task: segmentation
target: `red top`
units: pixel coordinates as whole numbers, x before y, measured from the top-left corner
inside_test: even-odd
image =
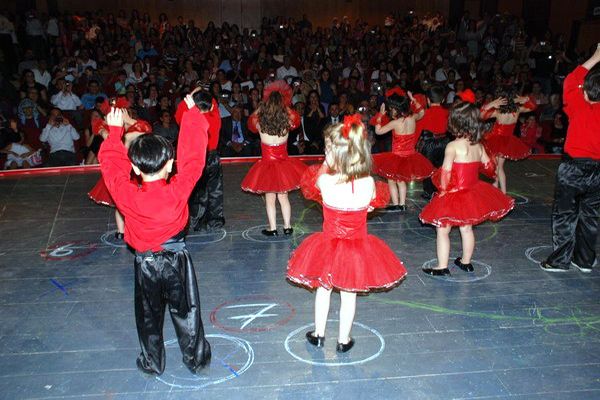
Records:
[[[449,111],[445,108],[439,105],[433,105],[428,109],[426,110],[424,115],[422,119],[417,122],[417,126],[416,131],[420,134],[422,130],[426,130],[430,131],[436,135],[445,135],[447,131],[448,123]]]
[[[592,104],[585,100],[582,87],[584,79],[588,72],[584,66],[579,66],[565,78],[563,89],[564,109],[569,118],[569,125],[565,145],[565,152],[575,158],[589,158],[600,160],[600,103]]]
[[[208,122],[209,123],[208,134],[208,151],[213,151],[217,149],[219,141],[219,135],[221,127],[221,119],[219,111],[219,107],[215,99],[212,99],[212,110],[208,112],[203,114]],[[187,108],[185,101],[181,101],[179,104],[175,114],[175,119],[177,124],[181,126],[182,115]]]
[[[124,216],[127,222],[125,228],[125,241],[137,251],[160,251],[163,243],[183,230],[188,222],[188,199],[194,186],[199,178],[203,169],[206,157],[208,121],[196,106],[183,114],[177,150],[178,160],[177,166],[178,172],[169,181],[161,180],[143,183],[141,188],[130,180],[131,163],[127,155],[127,150],[121,141],[124,131],[122,127],[109,126],[109,136],[103,143],[98,156],[104,181],[119,210]]]
[[[479,174],[482,173],[491,178],[495,178],[495,163],[491,160],[484,164],[479,161],[469,162],[453,162],[450,172],[440,167],[435,173],[432,178],[434,184],[444,192],[454,192],[472,187],[479,181]]]
[[[287,142],[277,145],[268,145],[264,143],[261,143],[261,158],[267,160],[273,161],[278,160],[284,160],[288,159]]]
[[[513,136],[516,123],[512,124],[501,124],[497,122],[493,125],[493,127],[489,135],[511,136]]]
[[[406,156],[411,155],[416,153],[415,147],[419,138],[419,134],[415,133],[403,135],[394,133],[392,139],[392,152],[397,155],[402,156]]]

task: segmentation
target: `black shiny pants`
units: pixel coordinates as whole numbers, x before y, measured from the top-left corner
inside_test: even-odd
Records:
[[[420,153],[424,156],[437,168],[442,167],[446,145],[450,142],[450,138],[446,136],[439,137],[428,131],[424,131],[421,136],[418,146]],[[424,193],[430,196],[437,190],[430,177],[423,180],[423,189]]]
[[[211,357],[210,346],[204,335],[199,296],[195,273],[191,258],[182,240],[167,250],[157,253],[136,253],[135,264],[135,317],[141,352],[137,360],[138,368],[149,374],[162,374],[165,367],[165,353],[163,331],[165,308],[168,307],[183,357],[183,362],[192,373],[208,364]]]
[[[211,151],[207,153],[207,158],[204,170],[191,195],[189,201],[189,209],[191,220],[191,226],[196,230],[204,226],[215,228],[223,226],[225,222],[223,206],[223,173],[219,155],[217,151]]]
[[[553,247],[554,251],[548,258],[546,262],[553,266],[565,268],[569,267],[571,261],[582,267],[592,267],[596,257],[595,247],[600,213],[600,162],[588,159],[572,159],[566,156],[559,166],[557,173],[552,218]]]

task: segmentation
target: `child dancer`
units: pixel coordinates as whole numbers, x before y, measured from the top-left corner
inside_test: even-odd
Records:
[[[388,179],[388,182],[392,203],[386,210],[403,212],[407,209],[405,204],[407,189],[406,182],[414,180],[422,180],[430,176],[434,169],[430,161],[421,154],[417,152],[415,148],[420,135],[416,130],[416,121],[424,116],[424,107],[417,102],[410,92],[406,96],[401,89],[396,88],[397,93],[391,94],[381,106],[380,111],[375,118],[375,133],[381,135],[393,130],[392,141],[392,151],[373,155],[373,171],[377,174]],[[390,111],[391,121],[382,126],[386,109],[386,102]]]
[[[124,142],[127,149],[130,143],[137,137],[143,134],[152,132],[152,128],[150,124],[143,120],[136,120],[130,117],[126,110],[130,105],[126,98],[121,97],[115,101],[115,108],[124,109],[123,117],[125,129]],[[102,175],[96,184],[88,194],[90,199],[99,204],[111,207],[115,207],[115,204],[105,184]],[[105,140],[108,135],[108,126],[103,119],[96,118],[92,120],[92,134],[99,135]],[[115,233],[115,239],[123,240],[124,236],[124,220],[122,214],[115,208],[115,219],[117,229]],[[110,106],[107,99],[101,106],[102,112],[106,115],[110,110]]]
[[[288,196],[288,192],[299,188],[302,175],[306,169],[306,165],[299,161],[288,157],[287,147],[288,133],[299,126],[300,118],[298,114],[290,108],[292,92],[291,88],[283,81],[275,81],[265,88],[263,101],[249,119],[248,126],[251,131],[260,133],[262,158],[253,165],[241,184],[242,190],[260,194],[265,193],[266,207],[269,229],[262,230],[262,234],[266,236],[277,236],[276,215],[276,202],[279,201],[283,217],[284,225],[283,233],[288,236],[294,232],[291,223],[291,208]]]
[[[504,169],[504,165],[507,158],[513,160],[519,160],[528,157],[532,150],[523,142],[514,135],[514,130],[520,113],[530,112],[536,109],[536,103],[528,98],[515,96],[515,93],[509,90],[501,90],[497,99],[485,105],[481,109],[481,118],[484,120],[496,118],[492,131],[484,137],[483,143],[487,151],[491,156],[496,158],[497,168],[495,186],[500,188],[503,193],[506,193],[506,177]]]
[[[163,329],[165,305],[168,304],[185,365],[193,374],[203,367],[210,361],[210,346],[204,335],[196,276],[190,255],[185,246],[184,231],[188,222],[188,198],[203,169],[206,157],[208,123],[203,115],[212,108],[211,96],[204,92],[195,92],[184,99],[189,109],[183,116],[178,142],[177,154],[178,158],[177,173],[167,182],[173,163],[174,150],[168,140],[158,135],[142,135],[132,141],[128,151],[122,142],[124,111],[113,108],[107,117],[110,133],[102,145],[99,155],[102,174],[109,191],[127,221],[125,228],[125,241],[136,251],[135,264],[135,286],[134,290],[136,323],[141,350],[137,363],[138,368],[147,374],[162,374],[165,366],[165,355]],[[129,179],[132,166],[135,173],[141,176],[142,184],[141,188]]]
[[[313,234],[301,243],[289,260],[287,278],[291,281],[316,290],[315,307],[315,330],[306,333],[306,339],[313,345],[320,347],[324,345],[326,325],[332,289],[339,289],[341,297],[340,318],[337,352],[346,352],[354,346],[354,340],[350,336],[355,313],[357,292],[368,292],[373,289],[389,289],[405,277],[406,271],[402,263],[388,246],[380,239],[367,233],[366,216],[371,207],[384,207],[388,200],[386,184],[380,185],[386,190],[382,199],[375,196],[375,181],[369,176],[371,165],[370,144],[359,114],[344,117],[344,123],[330,126],[325,132],[325,161],[319,174],[310,179],[304,194],[308,198],[318,200],[322,197],[324,219],[322,232]]]
[[[493,178],[495,166],[479,142],[482,128],[477,107],[467,102],[458,102],[451,109],[448,126],[456,139],[447,145],[442,167],[434,175],[434,182],[438,187],[439,191],[422,211],[420,217],[421,222],[437,226],[437,247],[438,267],[422,269],[427,275],[449,275],[448,262],[450,247],[449,232],[454,225],[459,227],[462,240],[462,255],[453,262],[464,271],[473,272],[471,261],[475,243],[472,227],[487,220],[497,221],[506,215],[514,206],[514,199],[507,196],[491,185],[478,179],[480,169]]]

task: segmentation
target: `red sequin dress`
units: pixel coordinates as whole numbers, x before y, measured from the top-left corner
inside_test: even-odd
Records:
[[[241,186],[242,190],[254,193],[285,193],[300,188],[301,178],[307,167],[305,164],[298,160],[289,157],[287,150],[287,142],[276,145],[261,144],[262,157],[251,168],[242,182]]]
[[[516,124],[500,124],[496,122],[493,127],[491,132],[485,136],[482,142],[489,156],[498,156],[513,160],[519,160],[528,157],[531,153],[531,148],[513,134]]]
[[[287,278],[293,282],[313,289],[318,287],[331,288],[351,292],[367,292],[374,289],[388,289],[398,284],[406,275],[406,269],[396,255],[383,240],[367,233],[367,215],[369,207],[384,207],[390,199],[387,185],[376,185],[377,195],[369,206],[361,209],[347,210],[338,209],[322,203],[319,191],[314,185],[318,174],[312,166],[303,179],[302,189],[304,195],[323,204],[323,231],[313,234],[306,238],[292,254],[288,264]]]
[[[418,140],[419,136],[416,132],[408,135],[399,135],[394,132],[392,142],[392,152],[379,153],[373,155],[373,172],[390,180],[407,182],[415,180],[422,180],[429,177],[433,174],[434,168],[430,161],[421,154],[416,151],[415,147]]]
[[[488,220],[497,221],[509,213],[514,207],[514,200],[490,184],[479,179],[479,171],[493,176],[495,166],[491,161],[484,165],[480,161],[475,162],[461,163],[454,162],[451,171],[446,171],[440,168],[433,177],[434,182],[441,192],[435,194],[430,203],[425,206],[419,216],[420,220],[424,223],[440,227],[453,226],[476,225]]]

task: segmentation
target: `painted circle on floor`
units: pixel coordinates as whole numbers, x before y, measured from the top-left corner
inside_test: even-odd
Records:
[[[260,225],[258,226],[251,227],[242,232],[242,237],[248,241],[257,242],[273,243],[280,242],[287,242],[294,238],[296,239],[303,236],[305,232],[302,228],[298,227],[294,227],[294,233],[288,237],[283,234],[283,226],[278,224],[277,228],[279,235],[271,237],[265,236],[260,232],[264,229],[268,229],[268,225]]]
[[[177,365],[176,370],[173,374],[168,370],[162,375],[155,378],[157,380],[173,388],[180,389],[193,389],[197,390],[212,385],[216,385],[237,378],[248,370],[254,362],[254,350],[248,341],[237,337],[220,334],[207,334],[206,337],[211,345],[212,357],[210,367],[199,371],[198,374],[192,374],[181,362],[178,343],[176,339],[165,341],[165,346],[171,351],[167,351],[167,355],[172,354],[173,358],[172,362],[167,362],[167,366],[172,365]]]
[[[536,264],[540,264],[542,260],[540,256],[540,253],[545,252],[550,253],[552,250],[552,246],[546,245],[541,245],[543,246],[538,246],[530,247],[525,250],[525,255],[528,260]]]
[[[465,272],[454,265],[453,259],[450,259],[449,265],[451,275],[435,276],[428,275],[421,272],[420,273],[431,278],[451,282],[459,282],[459,283],[480,281],[491,275],[492,268],[490,265],[474,260],[471,261],[474,268],[474,272]],[[427,261],[422,265],[422,269],[436,267],[438,263],[438,259],[432,259]]]
[[[524,205],[528,203],[529,203],[529,199],[526,197],[520,194],[518,194],[514,192],[507,192],[507,194],[515,199],[515,205]]]
[[[288,302],[282,302],[270,296],[255,295],[257,296],[249,296],[239,297],[223,303],[219,305],[211,312],[210,317],[211,322],[217,327],[228,332],[263,332],[275,329],[286,324],[295,316],[296,312],[295,308]]]
[[[98,246],[97,244],[85,241],[70,241],[68,242],[58,242],[40,251],[40,255],[44,260],[51,261],[58,261],[80,259],[90,254],[96,250]]]
[[[126,248],[127,246],[123,240],[119,240],[115,238],[115,233],[118,231],[114,230],[113,230],[105,232],[100,239],[102,243],[108,246],[118,248]]]
[[[220,228],[212,230],[204,231],[200,231],[191,233],[186,236],[186,244],[190,245],[191,244],[206,244],[217,243],[225,239],[227,235],[227,231],[223,228]]]
[[[356,341],[355,345],[348,353],[337,353],[335,349],[336,343],[335,337],[331,340],[325,342],[324,348],[316,348],[307,342],[304,335],[306,331],[314,327],[313,323],[306,324],[289,333],[285,340],[284,345],[286,351],[294,358],[299,361],[312,365],[333,367],[336,366],[352,366],[366,363],[379,357],[385,349],[385,341],[382,335],[376,330],[359,322],[353,322],[353,336]],[[328,320],[328,323],[333,322],[339,322],[336,320]]]

